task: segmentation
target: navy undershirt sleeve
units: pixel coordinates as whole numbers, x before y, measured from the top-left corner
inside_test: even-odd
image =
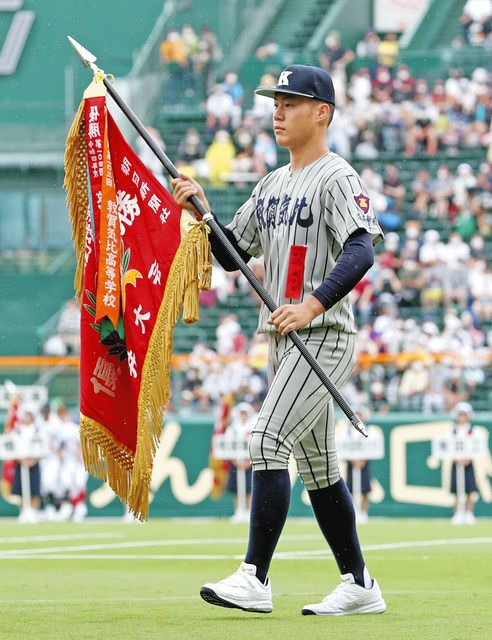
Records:
[[[224,247],[222,243],[212,230],[209,237],[210,241],[211,249],[214,256],[222,267],[227,271],[234,271],[238,270],[238,267]],[[237,240],[233,232],[219,221],[213,212],[212,213],[216,222],[227,237],[242,259],[246,263],[251,259],[251,255],[239,247]]]
[[[344,245],[342,254],[327,277],[322,283],[312,294],[326,309],[330,308],[350,292],[374,263],[374,254],[371,234],[363,229],[359,229],[348,238]]]

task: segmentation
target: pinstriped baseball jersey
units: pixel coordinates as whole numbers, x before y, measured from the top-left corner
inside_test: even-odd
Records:
[[[288,165],[271,172],[258,183],[248,201],[239,209],[229,227],[233,232],[241,248],[253,256],[264,256],[265,266],[265,276],[264,285],[278,306],[284,304],[301,302],[323,282],[333,268],[343,249],[343,245],[350,235],[358,229],[365,229],[372,235],[374,245],[382,239],[382,232],[375,218],[368,192],[353,168],[337,154],[331,152],[296,172],[291,172]],[[305,328],[328,326],[340,331],[351,333],[356,332],[352,309],[347,296],[315,319]],[[307,249],[305,260],[301,295],[299,299],[285,298],[290,249],[294,245],[305,245]],[[271,313],[263,303],[260,313],[258,332],[274,332],[276,328],[266,323]]]

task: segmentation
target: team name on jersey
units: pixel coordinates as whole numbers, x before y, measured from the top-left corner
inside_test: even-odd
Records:
[[[266,198],[258,198],[254,212],[257,218],[259,229],[266,230],[273,229],[284,226],[290,226],[296,224],[303,228],[309,228],[313,223],[313,215],[310,207],[308,207],[306,196],[298,197],[294,201],[288,194],[284,194],[281,201],[279,197],[271,196],[266,203]],[[277,210],[280,206],[278,218],[277,220]],[[308,211],[303,213],[307,207]]]

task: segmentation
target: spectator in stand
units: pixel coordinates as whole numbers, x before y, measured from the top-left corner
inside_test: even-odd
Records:
[[[253,169],[262,177],[277,167],[277,150],[275,142],[272,136],[266,131],[262,130],[257,133],[253,148]]]
[[[384,249],[378,255],[378,268],[397,270],[401,265],[401,260],[399,257],[399,246],[400,242],[398,234],[394,232],[390,232],[385,235],[384,244]]]
[[[399,44],[397,36],[395,33],[388,33],[380,42],[377,49],[377,60],[378,64],[387,68],[392,74],[396,69],[399,52]]]
[[[232,355],[233,353],[237,353],[236,346],[237,342],[237,338],[241,333],[241,327],[235,314],[228,314],[221,317],[216,331],[217,347],[217,353],[220,355]]]
[[[373,311],[374,301],[374,288],[370,276],[366,274],[352,290],[350,296],[356,318],[358,325],[364,325],[369,322]]]
[[[383,179],[381,175],[375,171],[374,167],[370,164],[366,164],[361,173],[361,179],[363,183],[367,188],[370,196],[372,199],[372,203],[377,217],[380,212],[387,210],[387,198],[383,193]]]
[[[193,65],[195,78],[202,79],[202,91],[204,97],[210,89],[212,64],[221,60],[222,56],[222,52],[214,34],[208,26],[203,25],[200,30],[198,49],[193,57]]]
[[[206,106],[207,114],[207,129],[210,134],[214,134],[220,129],[230,130],[233,116],[235,109],[233,100],[229,93],[226,92],[224,85],[218,84],[213,88],[211,93],[207,100]]]
[[[411,74],[407,64],[400,64],[396,72],[396,76],[393,82],[393,90],[392,95],[394,103],[403,102],[407,100],[412,100],[415,94],[416,81]]]
[[[178,155],[178,159],[188,164],[192,164],[197,161],[203,158],[205,154],[205,148],[202,142],[199,132],[194,128],[190,128],[186,132],[184,137],[179,144],[177,153]]]
[[[441,220],[448,220],[449,209],[454,189],[454,181],[449,168],[446,164],[442,164],[438,167],[436,178],[432,180],[429,189],[433,203],[435,217]]]
[[[362,40],[359,41],[356,45],[355,53],[358,58],[367,58],[371,59],[375,61],[377,56],[380,39],[378,35],[373,31],[368,31]]]
[[[470,248],[468,244],[464,242],[459,233],[453,232],[450,236],[447,243],[444,248],[443,260],[445,267],[443,274],[443,281],[445,296],[445,302],[446,306],[450,306],[454,303],[458,304],[462,310],[466,307],[468,293],[467,288],[467,263],[470,257]]]
[[[185,86],[185,77],[188,64],[184,43],[178,30],[174,29],[168,33],[166,39],[160,44],[160,53],[161,59],[166,66],[170,76],[166,88],[166,94],[165,98],[166,102],[173,104],[181,101],[184,94]]]
[[[65,345],[66,353],[73,355],[80,354],[80,309],[74,299],[69,299],[66,302],[60,314],[57,328],[57,332],[64,344]]]
[[[376,71],[375,76],[372,82],[373,96],[376,102],[382,103],[389,99],[391,101],[393,83],[390,70],[385,66],[379,66]]]
[[[465,42],[472,45],[482,44],[492,30],[492,0],[468,0],[463,8],[463,13],[460,20],[463,28],[463,34]]]
[[[352,60],[354,56],[353,52],[342,47],[339,33],[333,31],[328,33],[324,41],[324,45],[319,55],[320,65],[327,71],[332,74],[337,65],[340,65],[344,68]]]
[[[424,396],[422,408],[424,413],[439,413],[444,411],[444,389],[445,383],[449,375],[449,369],[447,365],[439,361],[432,364],[429,369],[429,382]],[[424,323],[423,329],[425,334],[425,325],[429,325],[431,333],[429,335],[431,339],[438,331],[437,326],[433,323]]]
[[[267,126],[271,126],[272,118],[274,110],[274,101],[267,97],[256,94],[254,95],[253,108],[251,112],[250,112],[253,117],[258,123],[260,127]],[[277,80],[273,75],[268,73],[261,76],[259,86],[276,86]]]
[[[436,265],[440,269],[443,262],[444,262],[446,249],[444,245],[441,241],[439,232],[433,228],[424,233],[424,241],[420,249],[419,258],[420,263],[427,267]]]
[[[423,361],[414,361],[402,374],[399,390],[402,406],[407,410],[414,410],[421,411],[425,392],[428,387],[429,381],[429,373],[427,367]]]
[[[233,109],[231,119],[231,124],[234,129],[239,128],[241,121],[244,93],[243,85],[239,82],[236,72],[230,71],[225,74],[224,85],[225,92],[230,95],[233,101],[234,108]]]
[[[376,135],[373,131],[367,129],[361,133],[360,140],[355,147],[354,152],[356,156],[362,160],[374,160],[379,156],[379,152]]]
[[[361,109],[363,110],[367,106],[372,94],[372,85],[368,67],[365,67],[352,74],[347,91],[347,95],[352,99],[357,110]]]
[[[475,188],[477,181],[473,173],[473,169],[469,163],[460,163],[457,168],[453,186],[454,191],[453,196],[454,201],[459,208],[466,204],[468,198],[468,194],[471,189]]]
[[[195,91],[196,87],[194,75],[194,67],[193,62],[198,54],[199,52],[199,39],[192,25],[188,23],[183,26],[181,33],[181,41],[182,41],[186,58],[186,64],[183,68],[184,74],[184,92],[187,97],[191,97],[195,95]]]
[[[342,108],[345,103],[346,86],[347,82],[346,73],[346,66],[354,59],[354,55],[353,51],[343,48],[341,42],[340,36],[338,32],[333,31],[328,33],[324,41],[324,45],[319,54],[319,62],[321,67],[330,73],[332,78],[337,98],[337,106]]]
[[[383,183],[383,194],[389,198],[391,198],[398,210],[402,210],[406,191],[406,188],[400,178],[399,171],[396,165],[392,164],[385,165]]]
[[[425,279],[422,271],[419,267],[417,262],[413,260],[408,259],[403,262],[401,269],[399,271],[399,278],[401,286],[400,297],[400,306],[418,307],[420,302],[420,295],[425,283]]]
[[[208,164],[208,175],[211,186],[218,187],[223,187],[226,183],[226,179],[231,172],[233,167],[233,161],[236,154],[234,146],[230,138],[228,131],[224,130],[218,130],[215,135],[214,139],[206,151],[205,158]]]
[[[351,138],[355,136],[357,132],[352,119],[349,113],[336,110],[334,114],[332,122],[328,130],[327,137],[327,142],[330,150],[349,160],[352,154],[351,143]]]
[[[410,157],[414,155],[418,152],[424,152],[428,155],[432,156],[436,154],[438,150],[438,131],[435,125],[429,117],[421,117],[419,118],[414,118],[406,133],[406,145],[405,154]]]
[[[373,286],[374,286],[374,294],[377,299],[383,293],[391,294],[393,300],[399,301],[402,288],[401,283],[395,271],[390,268],[379,268],[376,273]]]
[[[417,172],[415,178],[411,186],[413,197],[413,217],[422,219],[427,217],[428,213],[431,196],[431,180],[427,170],[422,169]]]
[[[178,148],[178,159],[176,163],[180,171],[188,175],[193,175],[193,177],[200,179],[204,179],[208,177],[208,165],[205,159],[205,154],[206,150],[199,133],[196,129],[191,128],[186,131],[184,138],[180,142]]]
[[[237,175],[237,179],[235,183],[238,188],[245,186],[250,181],[259,179],[259,174],[253,173],[254,169],[253,146],[253,137],[249,128],[242,126],[234,131],[234,144],[236,152],[236,156],[233,162],[233,172]]]
[[[477,317],[481,321],[489,322],[492,321],[492,268],[483,260],[477,260],[472,270],[468,275],[468,279],[470,290],[472,297],[472,308]]]

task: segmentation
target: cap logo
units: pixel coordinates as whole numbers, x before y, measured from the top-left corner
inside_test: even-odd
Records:
[[[278,86],[284,85],[287,86],[289,85],[289,81],[288,76],[292,74],[292,71],[283,71],[280,75],[278,83]]]

